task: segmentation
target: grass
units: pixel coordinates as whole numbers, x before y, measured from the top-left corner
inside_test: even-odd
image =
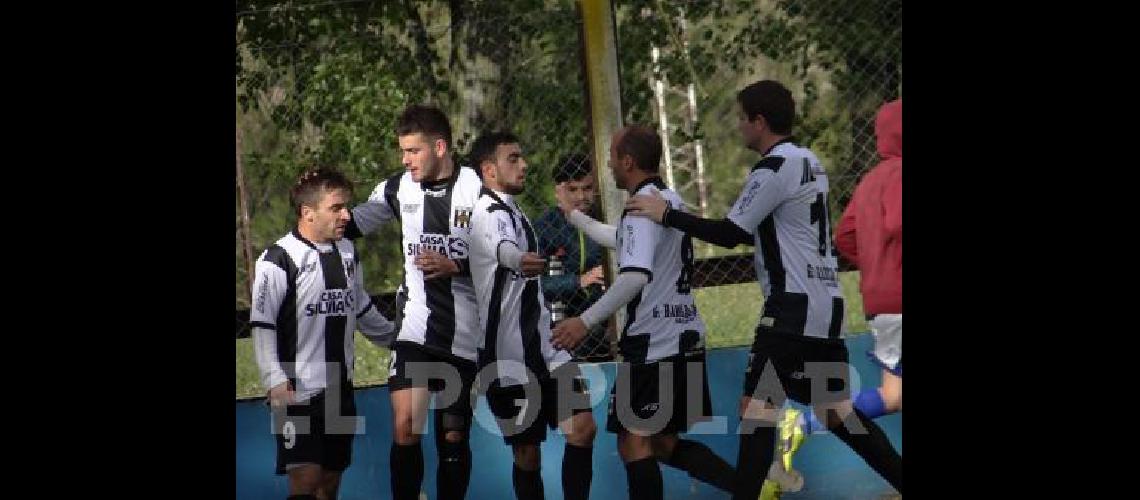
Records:
[[[694,293],[698,308],[706,324],[709,348],[749,345],[763,303],[758,283],[751,282],[732,285],[697,289]],[[355,336],[356,345],[354,382],[357,387],[383,383],[387,380],[388,350],[374,345],[357,332]],[[264,396],[265,390],[260,384],[251,339],[238,339],[236,347],[236,397],[241,398]],[[846,303],[844,329],[849,335],[865,332],[869,329],[864,317],[861,297],[858,292],[859,276],[857,272],[840,273],[840,281]]]

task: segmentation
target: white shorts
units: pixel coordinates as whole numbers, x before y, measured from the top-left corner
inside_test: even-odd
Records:
[[[902,314],[877,314],[869,322],[874,339],[873,355],[887,370],[893,370],[897,368],[902,358]]]

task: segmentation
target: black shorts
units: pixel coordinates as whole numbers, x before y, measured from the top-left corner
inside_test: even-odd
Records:
[[[687,431],[695,424],[712,416],[711,402],[704,350],[686,355],[679,355],[645,364],[621,362],[617,364],[617,377],[609,399],[607,430],[614,433],[637,431],[641,434],[674,434]],[[672,367],[672,386],[663,396],[660,391],[663,367]],[[623,378],[628,380],[629,402],[617,398],[618,390],[625,391]],[[652,421],[638,422],[634,418]]]
[[[271,418],[277,451],[276,474],[283,475],[287,473],[287,466],[293,464],[318,464],[326,471],[343,472],[351,462],[352,442],[355,436],[355,423],[356,411],[351,382],[347,382],[339,391],[339,404],[335,401],[329,402],[326,393],[322,391],[305,402],[286,406],[282,409],[271,409]],[[326,404],[333,406],[326,410]]]
[[[427,387],[429,391],[436,393],[445,390],[446,380],[445,370],[450,372],[452,367],[458,374],[461,386],[458,398],[449,405],[435,407],[440,411],[462,417],[466,426],[471,423],[472,408],[470,395],[477,370],[476,363],[451,355],[439,354],[428,350],[420,344],[404,341],[397,341],[392,345],[388,384],[390,393],[413,387]],[[426,377],[418,372],[414,379],[408,369],[408,363],[425,363],[416,367],[426,370]]]
[[[538,444],[546,439],[546,426],[554,430],[560,421],[577,414],[590,411],[589,390],[576,362],[571,361],[560,366],[548,376],[538,378],[539,384],[534,388],[538,390],[541,404],[536,405],[527,397],[525,385],[499,386],[496,382],[488,388],[486,395],[489,408],[496,418],[504,440],[508,445],[523,444]],[[569,380],[569,391],[560,390],[559,380]]]
[[[777,333],[766,327],[758,327],[755,339],[750,352],[744,380],[744,396],[760,400],[768,399],[777,407],[782,407],[787,396],[804,405],[832,403],[850,398],[848,352],[844,339],[821,339]],[[762,378],[765,384],[760,384]]]

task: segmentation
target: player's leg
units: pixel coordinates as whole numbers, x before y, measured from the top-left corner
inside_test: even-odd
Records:
[[[816,416],[821,422],[825,422],[831,432],[862,458],[873,469],[901,493],[902,489],[902,457],[893,447],[886,435],[877,424],[852,405],[850,399],[837,402],[833,402],[815,405]]]
[[[512,482],[516,497],[520,500],[544,499],[544,487],[541,476],[541,464],[540,445],[546,435],[546,423],[537,412],[541,409],[541,396],[536,397],[533,402],[527,398],[528,394],[524,385],[501,386],[494,382],[488,389],[486,395],[489,409],[495,417],[505,443],[512,448],[513,457],[512,472]]]
[[[317,493],[317,497],[322,500],[336,500],[343,472],[337,471],[322,470],[319,489]]]
[[[663,496],[663,485],[660,470],[653,453],[651,441],[649,436],[640,436],[628,431],[622,431],[617,434],[618,450],[626,469],[630,500],[660,500]]]
[[[436,478],[438,498],[442,500],[461,500],[465,495],[469,484],[471,471],[471,452],[469,442],[470,427],[473,419],[473,409],[471,403],[472,388],[477,371],[475,363],[462,360],[447,360],[459,372],[461,385],[458,399],[453,403],[435,411],[435,428],[436,444],[439,455],[439,465]]]
[[[317,499],[317,492],[320,486],[322,473],[320,465],[313,463],[296,463],[287,465],[287,472],[290,498],[296,497],[303,498],[308,494]]]
[[[397,500],[418,500],[424,473],[424,464],[420,431],[424,428],[430,395],[426,381],[413,380],[408,372],[408,362],[425,362],[421,351],[412,346],[397,342],[393,347],[389,380],[390,397],[393,414],[393,441],[390,451],[390,476],[393,498]]]
[[[675,362],[673,372],[673,415],[663,431],[653,436],[651,442],[655,457],[661,462],[686,472],[692,477],[728,492],[732,492],[736,470],[703,443],[678,437],[678,433],[688,431],[692,424],[711,417],[711,396],[703,351],[683,357],[684,362]]]
[[[543,384],[543,411],[548,423],[557,425],[566,438],[562,466],[562,486],[565,500],[585,500],[589,496],[593,467],[593,446],[597,428],[591,408],[588,388],[581,374],[576,362],[570,361],[556,368]]]

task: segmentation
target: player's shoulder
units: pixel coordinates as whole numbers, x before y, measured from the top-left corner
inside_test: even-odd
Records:
[[[464,165],[458,167],[458,174],[456,182],[456,186],[461,186],[469,188],[473,188],[477,195],[480,193],[480,189],[482,187],[482,183],[476,172],[469,166]]]
[[[281,268],[285,269],[295,260],[296,256],[304,252],[306,244],[290,232],[280,238],[264,250],[258,258],[259,261],[269,263]]]

